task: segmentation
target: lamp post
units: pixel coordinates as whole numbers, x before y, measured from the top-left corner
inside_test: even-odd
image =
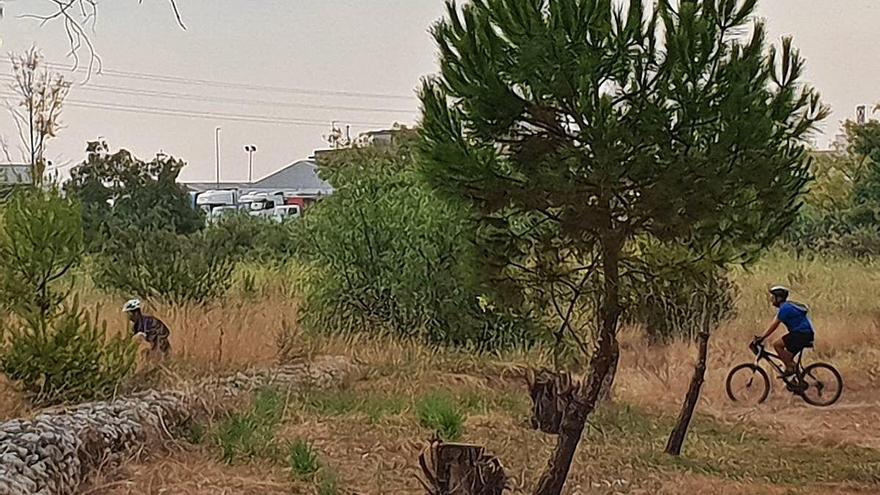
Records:
[[[257,147],[254,145],[245,145],[244,149],[248,154],[248,182],[252,184],[253,182],[253,178],[252,174],[253,170],[253,153],[257,152]]]
[[[215,146],[216,168],[216,186],[218,190],[220,186],[220,161],[219,140],[219,136],[221,127],[217,126],[215,129]]]

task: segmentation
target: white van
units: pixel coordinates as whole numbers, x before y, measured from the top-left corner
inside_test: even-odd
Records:
[[[296,219],[300,217],[301,213],[299,205],[283,205],[277,206],[273,209],[272,219],[280,223],[285,221],[290,220]]]

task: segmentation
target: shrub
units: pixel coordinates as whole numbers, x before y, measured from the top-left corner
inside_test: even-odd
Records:
[[[434,431],[444,440],[453,442],[459,440],[464,432],[465,415],[453,397],[446,393],[435,392],[428,395],[420,400],[416,406],[416,412],[420,425]]]
[[[113,394],[134,369],[136,350],[134,343],[123,336],[108,338],[105,323],[91,318],[87,312],[80,309],[75,301],[49,319],[33,315],[5,328],[9,338],[6,347],[0,355],[0,367],[9,378],[18,382],[32,397],[40,405],[55,403],[107,398]]]
[[[293,235],[293,222],[278,223],[268,218],[253,216],[243,212],[236,214],[222,216],[219,221],[206,226],[207,236],[217,245],[222,245],[236,261],[243,260],[279,261],[289,257],[295,248],[295,239]]]
[[[397,336],[417,338],[438,344],[494,348],[533,340],[534,323],[507,308],[493,309],[481,308],[477,299],[486,286],[477,253],[471,241],[474,235],[466,208],[441,199],[420,180],[412,151],[405,145],[390,150],[366,149],[341,152],[321,168],[336,190],[334,195],[321,201],[295,226],[296,252],[310,267],[304,286],[303,322],[305,327],[325,331],[329,330],[386,332]]]
[[[188,236],[176,234],[166,230],[146,231],[131,228],[117,230],[105,244],[96,259],[94,280],[101,287],[143,297],[156,297],[178,302],[186,301],[203,302],[223,295],[233,282],[234,257],[228,245],[224,244],[223,239],[213,237],[205,231]]]

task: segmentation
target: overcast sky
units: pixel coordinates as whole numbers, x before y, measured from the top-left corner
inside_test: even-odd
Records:
[[[443,13],[443,0],[178,0],[187,30],[179,29],[166,0],[117,0],[99,2],[100,14],[92,37],[107,73],[93,76],[88,84],[74,86],[63,118],[66,128],[51,142],[48,154],[55,162],[80,162],[87,141],[103,136],[113,148],[124,147],[147,159],[161,149],[190,163],[182,177],[189,180],[215,180],[214,128],[220,125],[221,180],[247,179],[246,144],[256,144],[254,175],[257,179],[323,147],[331,121],[354,122],[353,132],[416,121],[418,104],[413,92],[421,76],[435,71],[435,50],[426,28]],[[833,108],[821,146],[837,132],[839,121],[853,115],[855,105],[880,102],[880,59],[877,55],[876,32],[880,22],[879,0],[763,0],[759,14],[767,19],[772,41],[791,34],[807,61],[807,76]],[[57,23],[40,28],[36,22],[15,18],[25,10],[32,12],[50,3],[43,0],[5,1],[6,16],[0,23],[3,52],[23,50],[36,43],[50,61],[70,64],[63,27]],[[10,118],[0,113],[0,132],[15,141]],[[143,76],[152,74],[184,79],[173,82]],[[9,74],[9,63],[1,62],[0,74]],[[139,89],[150,92],[140,96],[131,94]],[[82,81],[82,73],[70,75],[77,81]],[[9,78],[0,80],[4,89]]]

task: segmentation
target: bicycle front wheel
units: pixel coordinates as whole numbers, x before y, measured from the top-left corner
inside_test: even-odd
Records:
[[[801,394],[802,398],[808,403],[815,406],[823,407],[832,405],[840,398],[843,388],[843,381],[841,375],[834,367],[829,364],[823,363],[815,363],[805,368],[801,379],[805,387]]]
[[[766,400],[770,391],[770,381],[766,372],[760,367],[751,363],[744,363],[733,368],[728,375],[726,382],[726,389],[728,397],[735,402],[753,405],[760,404]]]

